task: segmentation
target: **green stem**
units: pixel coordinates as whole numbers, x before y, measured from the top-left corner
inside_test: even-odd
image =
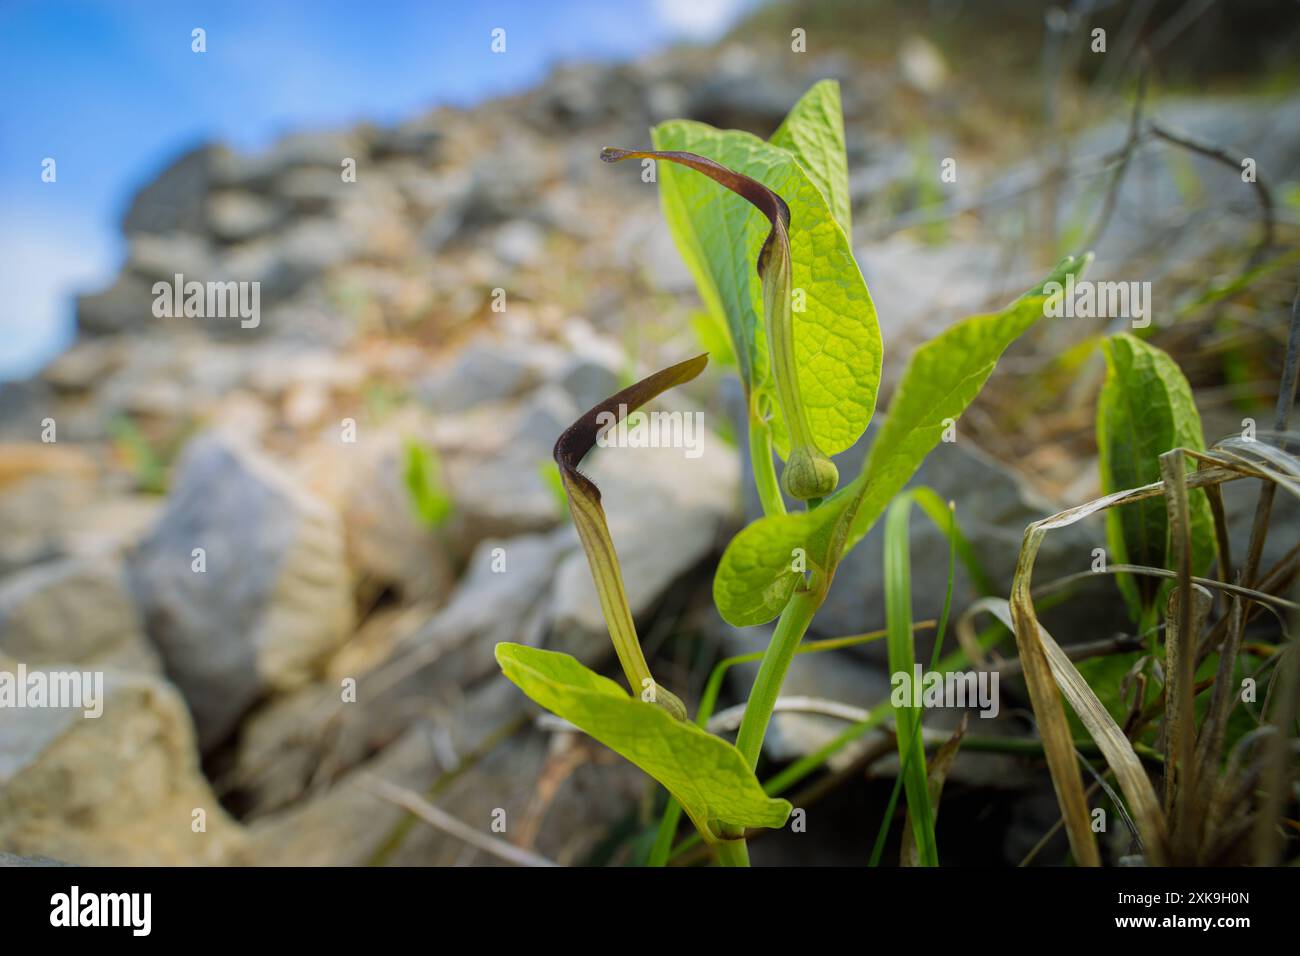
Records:
[[[671,854],[672,846],[683,811],[680,803],[670,795],[656,834],[656,838],[646,864],[649,867],[661,867],[665,866]]]
[[[750,863],[746,841],[741,833],[735,838],[720,842],[716,844],[718,862],[720,866],[729,867],[749,867]]]
[[[824,589],[819,587],[813,590],[797,591],[782,613],[775,631],[761,662],[759,671],[751,690],[735,744],[752,769],[756,768],[765,735],[782,685],[795,652],[824,596]]]
[[[813,590],[798,591],[784,609],[772,638],[763,656],[759,671],[749,696],[737,737],[736,746],[752,770],[756,768],[765,735],[783,682],[796,650],[824,597],[825,589],[819,586]],[[748,853],[743,830],[728,826],[723,833],[729,840],[717,845],[718,860],[722,866],[748,866]]]
[[[812,753],[795,761],[763,784],[764,791],[770,796],[777,796],[786,792],[795,784],[821,768],[830,758],[883,723],[894,711],[890,699],[884,699],[872,708],[864,719],[849,726],[832,740]],[[1010,632],[998,623],[981,633],[976,641],[985,652],[1010,636]],[[964,651],[959,648],[942,659],[934,669],[945,672],[970,664]],[[700,836],[696,834],[686,838],[673,849],[670,861],[701,842]]]
[[[765,516],[780,515],[786,514],[786,506],[780,490],[775,468],[770,429],[767,422],[751,407],[749,415],[748,443],[751,462],[756,487]]]

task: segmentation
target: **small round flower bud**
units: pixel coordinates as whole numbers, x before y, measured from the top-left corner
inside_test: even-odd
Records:
[[[838,471],[834,463],[814,449],[802,446],[794,449],[785,465],[782,475],[782,485],[787,494],[801,500],[826,497],[834,491],[838,484]]]

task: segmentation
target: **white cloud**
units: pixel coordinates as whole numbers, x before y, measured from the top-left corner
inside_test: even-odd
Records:
[[[658,20],[671,31],[695,40],[715,39],[728,29],[745,6],[745,0],[652,0],[651,9]]]
[[[68,344],[72,334],[72,295],[100,286],[112,279],[113,256],[105,237],[70,220],[22,211],[6,222],[0,236],[0,339],[0,381],[22,377],[33,373]]]

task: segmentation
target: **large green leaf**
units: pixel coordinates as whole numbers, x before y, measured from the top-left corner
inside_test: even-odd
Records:
[[[950,327],[914,352],[892,398],[887,416],[870,449],[862,475],[855,481],[862,498],[844,547],[850,548],[868,532],[888,504],[903,487],[942,438],[946,419],[957,420],[982,389],[1005,349],[1043,316],[1043,298],[1022,299],[1001,312],[969,318]]]
[[[824,197],[834,217],[848,237],[852,238],[850,202],[844,128],[839,83],[833,80],[823,80],[811,87],[792,109],[771,139],[772,143],[791,152]]]
[[[676,720],[663,709],[628,695],[618,684],[590,670],[569,655],[511,643],[496,645],[496,658],[506,676],[538,704],[576,726],[629,760],[664,786],[678,800],[706,840],[716,840],[722,825],[778,828],[784,825],[792,806],[785,800],[768,797],[736,747],[690,722]]]
[[[1204,450],[1202,427],[1189,384],[1169,354],[1125,332],[1102,341],[1107,371],[1097,406],[1097,438],[1103,494],[1160,481],[1159,455],[1177,447]],[[1169,557],[1167,509],[1162,497],[1107,510],[1107,541],[1114,562],[1165,568]],[[1189,491],[1192,543],[1192,572],[1199,575],[1208,567],[1214,552],[1213,518],[1209,503],[1202,489]],[[1118,584],[1135,618],[1152,609],[1167,585],[1155,577],[1118,575]]]
[[[742,131],[721,131],[697,122],[671,121],[654,128],[654,148],[697,153],[764,184],[782,197],[790,208],[791,285],[804,309],[793,314],[793,337],[800,393],[817,447],[829,456],[850,448],[866,428],[874,411],[882,361],[882,347],[875,309],[845,233],[818,186],[790,152]],[[680,251],[695,279],[706,306],[727,323],[747,390],[770,391],[769,357],[761,319],[762,287],[755,264],[771,225],[745,200],[704,176],[661,162],[658,174],[664,213]],[[789,453],[789,437],[774,402],[772,428],[775,445],[783,457]]]
[[[780,614],[803,577],[803,571],[810,569],[807,553],[809,544],[826,523],[834,520],[831,510],[834,506],[829,501],[815,510],[762,517],[741,530],[728,545],[718,566],[713,583],[713,598],[721,616],[728,622],[739,627],[754,626],[768,622]]]
[[[868,532],[892,498],[903,488],[941,438],[947,419],[957,420],[984,385],[1004,350],[1044,314],[1044,297],[1021,298],[998,313],[977,316],[958,322],[915,351],[896,389],[884,424],[877,434],[860,475],[812,511],[759,518],[734,537],[724,553],[714,579],[713,596],[722,618],[737,626],[754,626],[774,619],[802,578],[802,567],[832,576],[840,558]],[[1077,277],[1087,265],[1087,258],[1069,262]],[[1063,264],[1052,275],[1062,274]]]

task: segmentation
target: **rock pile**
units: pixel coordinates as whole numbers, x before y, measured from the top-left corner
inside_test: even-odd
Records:
[[[476,826],[505,811],[508,838],[562,861],[585,860],[643,791],[643,777],[586,740],[533,730],[525,698],[498,677],[491,650],[502,639],[559,648],[600,667],[610,651],[583,554],[545,469],[554,438],[584,410],[632,376],[689,356],[693,287],[662,224],[654,187],[596,162],[601,145],[644,143],[653,122],[681,115],[768,134],[812,79],[838,75],[846,86],[854,192],[860,206],[913,175],[902,150],[865,120],[899,82],[844,61],[807,57],[796,70],[769,71],[749,49],[668,53],[633,65],[564,67],[534,92],[464,111],[443,108],[400,125],[290,135],[259,156],[209,144],[182,155],[133,198],[123,222],[127,260],[110,286],[77,298],[77,341],[35,378],[0,388],[0,666],[103,671],[107,690],[101,719],[54,707],[0,714],[0,863],[13,854],[91,864],[459,862],[483,859],[436,830],[408,831],[402,812],[365,789],[369,775],[435,794],[440,805]],[[647,623],[670,595],[678,605],[707,588],[713,557],[743,516],[734,426],[717,417],[697,459],[673,449],[602,450],[587,464],[603,492],[634,612]],[[975,311],[1000,295],[987,254],[883,239],[860,249],[891,350],[931,333],[935,318]],[[965,526],[1000,578],[1024,523],[1046,507],[978,452],[951,450],[925,478],[948,495],[981,488],[980,520]],[[881,623],[862,609],[880,602],[874,538],[845,572],[825,626],[847,632]],[[407,475],[420,449],[432,456],[451,516],[432,527],[418,516]],[[664,397],[674,407],[721,407],[708,380]],[[942,539],[931,535],[912,548],[930,594]],[[960,287],[960,304],[935,297]]]

